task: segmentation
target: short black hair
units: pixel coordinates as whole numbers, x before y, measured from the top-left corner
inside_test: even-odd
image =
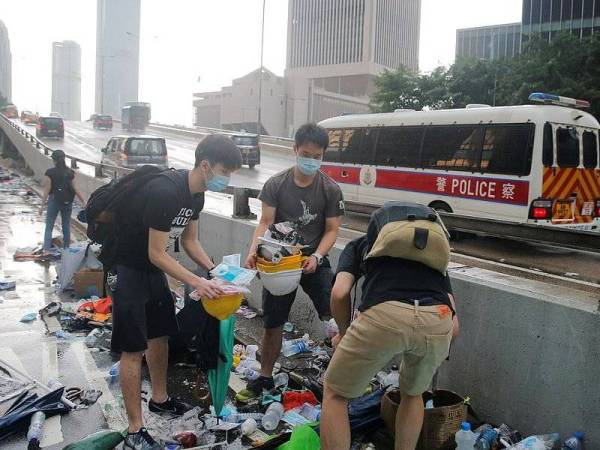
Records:
[[[329,144],[329,135],[325,129],[315,123],[308,123],[301,126],[295,133],[295,145],[299,147],[307,143],[312,143],[326,151]]]
[[[236,170],[242,167],[242,157],[239,149],[235,143],[228,137],[221,135],[209,135],[202,140],[198,145],[195,152],[195,167],[198,167],[203,160],[207,160],[213,166],[219,163],[229,170]]]

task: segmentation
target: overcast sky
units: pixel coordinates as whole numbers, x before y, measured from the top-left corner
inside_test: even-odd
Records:
[[[141,37],[140,100],[152,102],[153,118],[164,123],[192,123],[191,93],[197,91],[215,90],[259,66],[261,0],[229,0],[209,1],[171,0],[167,1],[142,0]],[[51,42],[70,39],[77,41],[82,47],[82,116],[86,117],[93,112],[95,62],[96,0],[0,0],[0,18],[8,28],[13,58],[13,101],[18,107],[48,113],[50,107],[51,85]],[[439,65],[449,65],[454,61],[455,33],[458,28],[520,21],[522,0],[422,0],[420,55],[420,70],[427,71]],[[278,74],[283,74],[285,66],[287,16],[287,0],[268,0],[265,33],[265,66]]]

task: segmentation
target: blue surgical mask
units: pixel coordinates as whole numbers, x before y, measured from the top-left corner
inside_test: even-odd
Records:
[[[298,168],[304,175],[311,176],[317,173],[321,166],[321,161],[317,159],[303,157],[297,156],[297,164]]]
[[[215,174],[211,167],[213,175],[208,181],[207,179],[206,185],[207,189],[214,192],[222,192],[229,184],[230,178],[231,177],[217,174]]]

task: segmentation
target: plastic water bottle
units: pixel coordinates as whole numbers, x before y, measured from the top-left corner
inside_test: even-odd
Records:
[[[482,432],[482,433],[477,440],[475,446],[476,450],[491,450],[494,446],[496,440],[498,436],[497,430],[493,428],[489,428]]]
[[[248,436],[252,434],[256,431],[258,426],[256,420],[251,418],[246,420],[241,424],[241,431],[244,436]]]
[[[288,386],[289,380],[289,376],[288,374],[284,372],[279,372],[281,373],[276,374],[273,378],[275,388],[284,387]]]
[[[294,355],[308,351],[308,343],[303,340],[298,341],[300,342],[287,342],[283,344],[282,352],[285,357],[289,357]]]
[[[321,411],[320,407],[311,405],[312,404],[305,403],[302,407],[300,411],[300,415],[309,420],[313,422],[315,422],[319,420],[321,415]]]
[[[562,450],[584,450],[584,445],[583,441],[585,436],[583,432],[575,432],[570,438],[565,441],[563,445]]]
[[[120,361],[118,361],[110,368],[109,373],[110,380],[110,384],[114,384],[118,382],[119,376],[120,365]]]
[[[243,368],[241,372],[240,372],[242,376],[243,376],[250,381],[253,381],[259,378],[261,374],[257,371],[250,368]]]
[[[27,435],[28,445],[28,450],[36,450],[40,448],[40,442],[42,438],[43,434],[43,427],[45,419],[45,415],[42,411],[38,411],[32,416],[29,428]]]
[[[399,386],[399,369],[397,365],[393,365],[390,372],[385,378],[384,382],[384,386],[390,387],[393,388],[398,388]]]
[[[265,413],[262,419],[262,424],[264,429],[268,431],[272,431],[276,429],[282,417],[284,412],[284,408],[282,404],[278,402],[273,402],[268,408]]]
[[[250,419],[257,421],[263,420],[264,415],[260,413],[234,413],[228,415],[223,418],[223,420],[229,423],[240,423],[246,421]]]
[[[477,439],[477,435],[471,431],[471,426],[469,422],[464,422],[461,424],[461,428],[455,435],[455,442],[457,445],[456,450],[473,450]]]

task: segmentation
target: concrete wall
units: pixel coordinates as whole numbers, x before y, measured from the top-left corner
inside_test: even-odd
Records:
[[[600,305],[598,296],[460,265],[450,270],[461,321],[461,335],[453,345],[451,359],[440,368],[440,386],[470,397],[474,408],[484,419],[498,424],[505,422],[526,434],[559,432],[564,436],[575,430],[586,431],[588,449],[600,449],[600,392],[598,378],[600,371]],[[224,255],[241,252],[245,256],[255,224],[206,212],[200,217],[200,238],[209,255],[219,262]],[[0,119],[0,126],[16,146],[39,179],[51,162]],[[291,319],[300,328],[319,336],[322,332],[320,323],[307,297],[300,292],[293,307]],[[80,175],[78,179],[84,193],[90,192],[103,181]],[[252,306],[260,308],[260,286],[257,280],[252,287],[253,294],[249,300]],[[340,250],[339,244],[332,252],[331,259],[335,268]]]

